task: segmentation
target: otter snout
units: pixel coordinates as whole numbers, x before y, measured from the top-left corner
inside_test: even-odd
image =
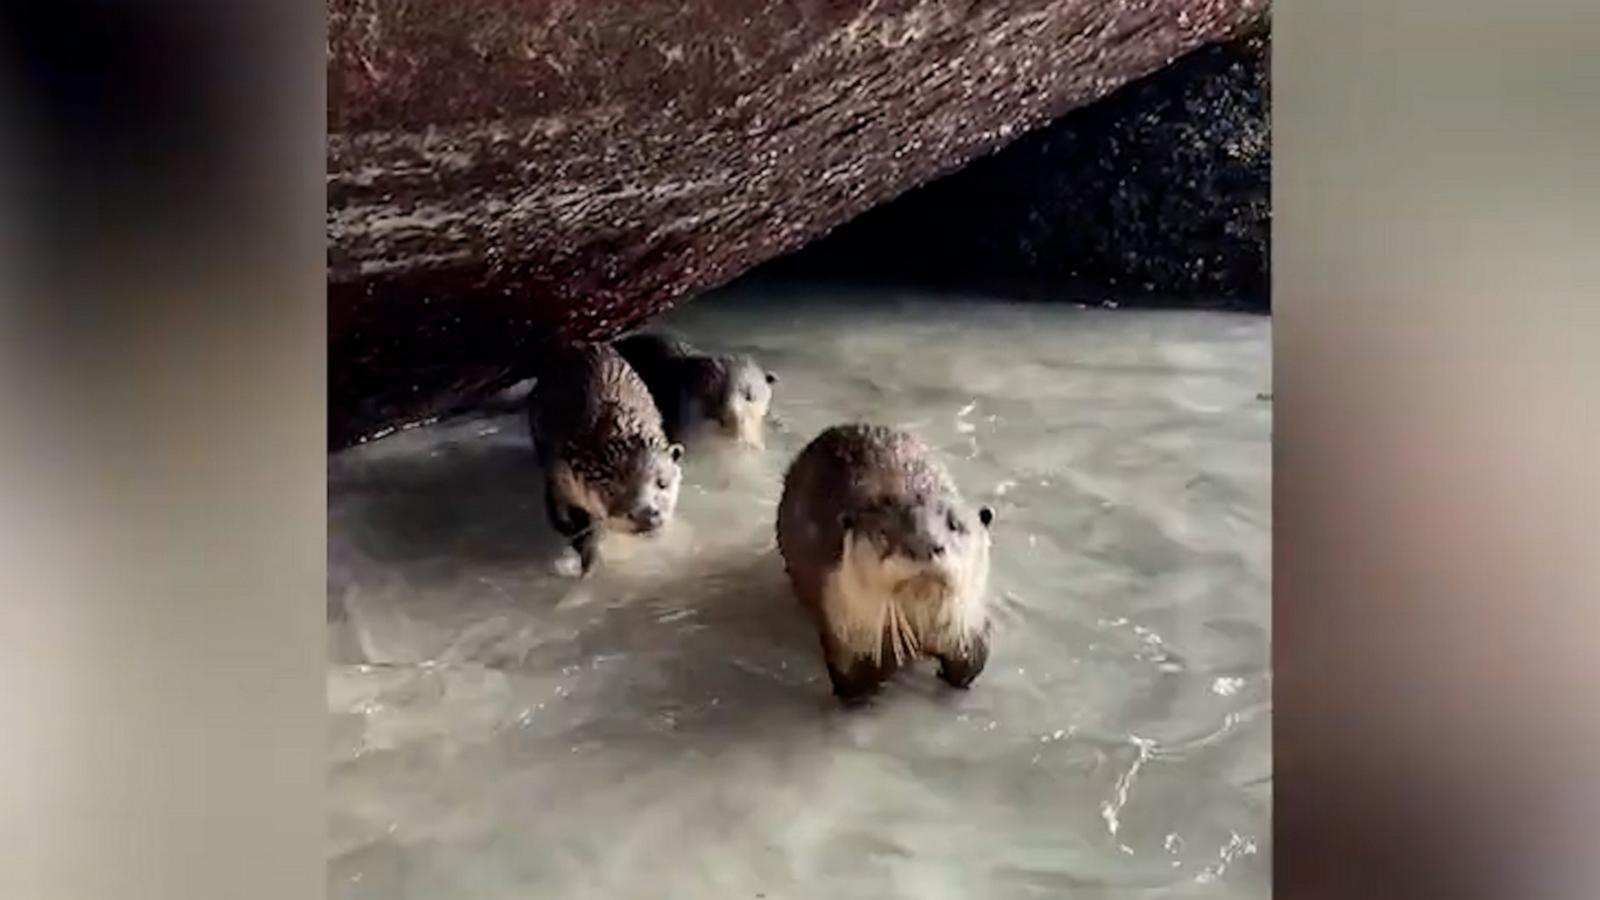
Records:
[[[885,555],[898,555],[917,563],[931,563],[943,558],[947,552],[947,546],[943,541],[931,538],[919,539],[908,539],[902,538],[893,545]]]
[[[665,523],[667,517],[659,507],[651,506],[635,510],[629,517],[631,523],[638,532],[649,533],[660,530]]]

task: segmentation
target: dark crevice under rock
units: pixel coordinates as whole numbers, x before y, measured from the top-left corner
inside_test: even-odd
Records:
[[[992,155],[862,215],[801,250],[764,266],[745,277],[751,283],[822,282],[907,286],[922,290],[977,291],[1016,298],[1261,311],[1269,310],[1270,180],[1269,75],[1270,40],[1264,35],[1198,50],[1163,70],[1027,135]]]

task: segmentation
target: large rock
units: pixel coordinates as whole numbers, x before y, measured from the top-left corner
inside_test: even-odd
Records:
[[[330,439],[337,447],[389,426],[438,414],[499,384],[544,341],[608,337],[833,228],[881,202],[954,168],[1203,44],[1233,36],[1265,8],[1265,0],[682,0],[669,4],[624,0],[329,0],[329,169]]]

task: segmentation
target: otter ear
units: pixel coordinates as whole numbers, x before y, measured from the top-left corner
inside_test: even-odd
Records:
[[[683,445],[679,443],[674,443],[669,446],[668,451],[669,457],[673,462],[677,462],[681,460],[685,451]]]
[[[779,379],[775,372],[767,371],[765,375],[765,380],[769,385],[777,383]]]
[[[980,507],[978,511],[978,516],[980,521],[985,528],[989,527],[995,518],[995,513],[992,507],[986,505]]]

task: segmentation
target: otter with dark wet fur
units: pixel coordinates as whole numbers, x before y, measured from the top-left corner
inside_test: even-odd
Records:
[[[568,348],[547,360],[528,399],[530,435],[546,477],[546,508],[551,525],[568,539],[578,556],[582,573],[587,574],[597,560],[599,539],[605,530],[653,534],[673,516],[681,482],[682,445],[667,440],[660,415],[643,381],[612,347],[598,344]]]
[[[666,432],[673,441],[685,441],[703,426],[709,426],[740,443],[758,447],[764,446],[764,424],[777,376],[746,355],[707,355],[681,340],[656,333],[639,333],[617,340],[613,345],[643,378],[663,415]]]
[[[910,434],[880,426],[847,424],[826,429],[797,456],[786,476],[777,519],[777,541],[793,588],[819,629],[824,657],[835,694],[849,703],[866,699],[901,666],[921,658],[938,659],[940,678],[955,688],[967,688],[984,669],[989,651],[991,630],[986,597],[993,510],[987,506],[971,509],[962,499],[950,475],[928,447]]]

